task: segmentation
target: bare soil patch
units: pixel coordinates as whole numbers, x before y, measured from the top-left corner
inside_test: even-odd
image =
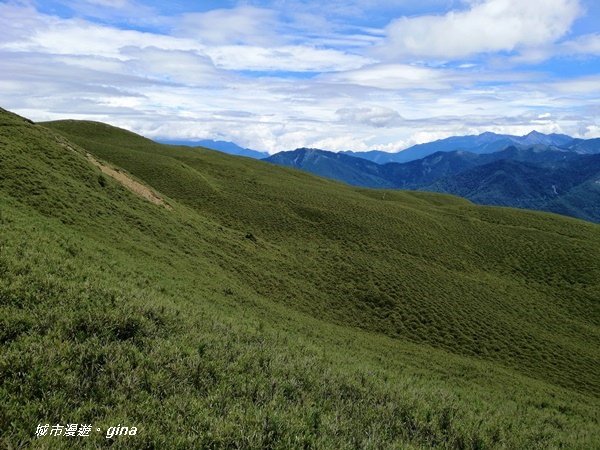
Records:
[[[172,209],[159,195],[150,188],[135,180],[125,173],[108,166],[95,159],[90,153],[86,154],[89,161],[101,170],[105,174],[111,177],[120,183],[134,193],[153,203],[164,207],[168,209]]]

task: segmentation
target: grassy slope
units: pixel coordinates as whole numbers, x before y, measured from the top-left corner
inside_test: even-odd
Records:
[[[133,134],[89,122],[61,122],[50,125],[98,156],[127,169],[167,195],[219,222],[254,235],[265,250],[254,253],[252,265],[238,269],[246,284],[252,285],[260,294],[318,316],[394,336],[401,336],[457,352],[509,362],[528,373],[582,390],[600,393],[600,386],[593,370],[596,349],[582,344],[590,337],[588,329],[599,326],[600,238],[599,227],[571,220],[550,219],[547,215],[475,207],[454,197],[397,192],[381,192],[356,189],[249,160],[227,157],[215,152],[160,146]]]
[[[429,446],[476,448],[499,446],[591,448],[598,443],[598,299],[600,237],[597,226],[544,214],[476,207],[455,198],[431,194],[387,193],[352,188],[258,162],[201,150],[161,146],[104,125],[70,122],[47,124],[80,146],[4,112],[0,115],[0,337],[3,349],[0,358],[0,446],[29,445],[37,422],[90,422],[104,427],[118,423],[140,424],[139,436],[115,442],[122,447],[270,447],[397,448]],[[86,159],[82,148],[127,170],[165,195],[173,211],[146,202],[100,174]],[[67,439],[38,441],[37,445],[68,444]],[[101,444],[104,438],[96,436],[84,442]]]

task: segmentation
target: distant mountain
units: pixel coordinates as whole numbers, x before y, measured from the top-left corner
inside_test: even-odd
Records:
[[[574,138],[567,135],[561,134],[548,134],[548,135],[534,131],[533,131],[528,134],[521,137],[509,136],[510,139],[514,141],[518,144],[525,145],[539,145],[563,147],[568,145],[574,141]]]
[[[382,173],[386,179],[391,181],[396,188],[411,189],[422,189],[439,179],[445,177],[450,177],[463,172],[469,169],[502,160],[509,160],[519,162],[535,163],[541,167],[553,168],[562,163],[578,156],[573,153],[540,146],[524,147],[514,145],[502,151],[480,155],[465,151],[437,152],[424,158],[406,163],[390,163],[383,165]]]
[[[384,166],[375,163],[364,159],[350,156],[344,154],[325,151],[316,149],[302,148],[287,152],[281,152],[264,159],[264,161],[283,166],[297,168],[321,176],[341,181],[352,185],[361,186],[394,188],[394,184],[383,177]]]
[[[391,162],[403,163],[420,159],[437,152],[448,152],[462,150],[478,154],[485,154],[500,151],[512,145],[530,146],[539,145],[567,148],[575,139],[566,135],[558,134],[551,134],[547,135],[534,131],[522,137],[517,136],[498,134],[487,132],[479,135],[457,136],[422,144],[418,144],[400,152],[392,153],[379,151],[359,152],[342,152],[351,156],[359,157],[383,164]]]
[[[378,164],[385,164],[391,162],[406,162],[401,154],[402,152],[394,153],[385,151],[375,150],[362,152],[346,151],[342,151],[338,153],[367,160],[374,162]]]
[[[422,190],[449,193],[465,197],[477,203],[518,207],[551,211],[600,222],[600,155],[583,155],[571,150],[537,144],[530,147],[513,145],[500,152],[478,154],[466,151],[438,152],[421,159],[404,163],[389,163],[381,165],[364,159],[342,154],[313,149],[299,149],[289,152],[282,152],[265,159],[271,163],[296,168],[353,185],[365,187]]]
[[[480,204],[508,206],[549,211],[577,217],[600,223],[600,154],[578,156],[558,163],[551,168],[524,162],[506,159],[498,160],[491,163],[469,169],[458,174],[440,179],[426,188],[426,190],[449,193],[462,196]]]
[[[194,141],[178,140],[160,140],[157,142],[173,145],[180,145],[194,147],[203,147],[223,152],[228,154],[248,157],[256,159],[262,159],[268,157],[268,153],[241,147],[234,143],[225,141],[205,140]]]
[[[310,172],[317,175],[342,181],[352,185],[380,188],[420,189],[441,178],[458,174],[468,169],[504,159],[538,164],[542,167],[553,167],[559,163],[579,156],[572,152],[537,145],[528,148],[514,145],[500,152],[480,155],[465,151],[444,152],[440,151],[421,159],[404,163],[396,163],[378,164],[364,159],[351,156],[346,153],[335,153],[322,150],[303,148],[288,152],[280,152],[265,159],[265,161],[284,166],[292,167]]]
[[[584,154],[593,154],[600,153],[600,138],[593,139],[586,140],[580,139],[576,139],[570,144],[568,148],[573,151],[577,153]]]

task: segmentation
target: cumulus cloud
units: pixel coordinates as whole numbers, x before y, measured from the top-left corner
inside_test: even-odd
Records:
[[[391,58],[412,56],[454,59],[482,53],[512,51],[520,48],[537,46],[556,41],[568,32],[573,22],[581,12],[578,0],[470,0],[468,9],[463,11],[451,11],[444,15],[432,15],[413,17],[403,17],[392,22],[387,28],[387,42],[381,49],[381,53]]]

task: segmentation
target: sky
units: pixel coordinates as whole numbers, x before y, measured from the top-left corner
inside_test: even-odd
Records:
[[[320,0],[249,0],[245,1],[181,0],[0,0],[0,106],[34,120],[87,119],[110,123],[156,139],[202,140],[209,139],[232,141],[242,146],[272,153],[301,147],[362,151],[376,149],[396,152],[412,145],[455,135],[478,134],[487,131],[522,135],[534,130],[585,138],[600,137],[600,0]]]

